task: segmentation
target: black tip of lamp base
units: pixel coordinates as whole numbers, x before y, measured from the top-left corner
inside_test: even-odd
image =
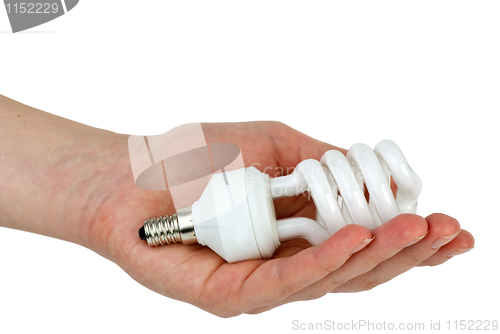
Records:
[[[147,240],[144,228],[144,226],[140,228],[138,232],[141,240]]]

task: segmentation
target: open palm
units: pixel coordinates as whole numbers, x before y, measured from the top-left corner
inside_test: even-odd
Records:
[[[461,229],[456,219],[440,214],[434,214],[425,219],[415,215],[402,214],[371,232],[362,226],[348,225],[320,245],[312,247],[303,239],[284,242],[271,259],[252,260],[229,264],[207,247],[177,244],[153,248],[138,238],[137,231],[145,218],[175,213],[171,198],[162,191],[146,191],[135,186],[128,157],[125,151],[114,176],[103,186],[109,193],[89,222],[89,228],[94,250],[118,264],[132,277],[145,286],[168,297],[188,302],[217,315],[225,317],[246,313],[258,313],[292,301],[318,298],[329,292],[363,291],[383,283],[415,266],[440,264],[448,259],[446,255],[453,251],[472,247],[473,237]],[[251,122],[247,123],[203,124],[206,141],[232,143],[240,147],[246,166],[252,165],[274,176],[293,168],[301,161],[308,158],[319,159],[324,152],[331,149],[344,150],[316,140],[278,122]],[[314,217],[315,206],[307,197],[300,196],[274,201],[278,218],[294,216]],[[444,235],[446,244],[432,248],[433,242]]]

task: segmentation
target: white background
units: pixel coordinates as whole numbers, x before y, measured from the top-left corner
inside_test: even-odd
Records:
[[[262,120],[278,120],[319,139],[346,148],[358,141],[374,146],[381,139],[390,138],[399,144],[424,186],[418,207],[422,216],[439,211],[455,217],[476,237],[476,249],[439,267],[417,268],[370,291],[356,294],[330,295],[314,301],[294,303],[260,315],[221,319],[182,302],[170,300],[140,286],[116,265],[86,249],[66,242],[5,228],[0,229],[0,333],[179,332],[293,332],[292,321],[309,322],[367,320],[374,322],[420,322],[441,321],[442,331],[447,320],[498,320],[499,280],[498,157],[500,96],[500,4],[495,1],[358,1],[341,3],[329,1],[166,1],[82,0],[71,12],[54,21],[19,34],[12,35],[5,10],[0,6],[0,94],[49,112],[96,127],[123,133],[157,135],[186,122],[216,122]]]

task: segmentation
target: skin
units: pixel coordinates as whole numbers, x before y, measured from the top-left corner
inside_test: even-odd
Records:
[[[187,302],[221,317],[230,317],[245,313],[260,313],[289,302],[319,298],[327,293],[354,292],[369,290],[417,266],[434,266],[448,261],[450,255],[458,255],[473,247],[474,239],[453,217],[438,213],[425,217],[408,214],[400,215],[372,231],[358,225],[347,225],[319,246],[312,247],[303,239],[283,242],[272,258],[228,264],[206,246],[177,244],[154,248],[138,238],[137,230],[148,217],[175,213],[169,192],[142,190],[135,185],[128,156],[128,136],[86,126],[27,106],[0,95],[0,226],[37,233],[73,242],[88,248],[116,263],[141,284],[165,296]],[[247,166],[253,165],[275,177],[306,159],[319,159],[326,150],[339,150],[345,154],[346,150],[315,140],[279,122],[250,122],[244,123],[203,124],[203,128],[207,141],[233,143],[240,147]],[[297,216],[314,217],[314,204],[302,195],[276,200],[275,205],[278,218]],[[442,240],[440,247],[432,248],[437,240]]]

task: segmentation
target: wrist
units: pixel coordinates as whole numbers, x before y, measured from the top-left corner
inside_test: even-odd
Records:
[[[103,255],[106,251],[106,229],[101,227],[113,214],[110,202],[114,201],[117,193],[121,192],[127,186],[134,185],[129,160],[127,141],[128,136],[119,134],[107,132],[83,139],[74,144],[75,154],[69,158],[75,160],[74,176],[67,202],[62,212],[62,220],[68,223],[63,239],[76,243],[91,249]]]
[[[121,174],[128,165],[119,162],[128,159],[127,136],[113,133],[84,125],[37,110],[4,97],[0,96],[0,173],[0,226],[12,228],[49,236],[73,242],[87,246],[88,217],[92,216],[96,208],[106,195],[102,190],[102,183],[116,179],[115,168],[121,166]]]

